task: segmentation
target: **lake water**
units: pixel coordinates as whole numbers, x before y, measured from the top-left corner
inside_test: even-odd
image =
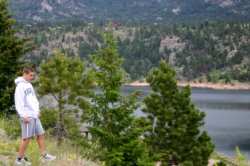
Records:
[[[212,139],[216,147],[216,151],[232,157],[235,153],[235,147],[238,146],[243,154],[250,158],[250,90],[220,90],[202,89],[198,89],[194,88],[196,89],[192,89],[192,100],[198,108],[202,111],[206,113],[205,124],[205,128],[208,132]],[[150,91],[150,87],[135,87],[127,86],[123,88],[124,93],[129,93],[137,90],[141,92],[143,96],[147,95]],[[137,115],[141,115],[141,111],[137,111]]]

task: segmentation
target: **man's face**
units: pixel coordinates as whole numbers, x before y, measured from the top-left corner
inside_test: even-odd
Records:
[[[30,72],[28,73],[24,73],[23,77],[24,77],[25,80],[30,82],[30,81],[34,80],[35,76],[35,73],[34,72]]]

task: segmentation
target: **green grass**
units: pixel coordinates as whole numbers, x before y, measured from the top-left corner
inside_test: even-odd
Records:
[[[47,150],[48,152],[52,154],[57,156],[57,158],[55,161],[45,164],[48,166],[66,166],[70,165],[79,166],[85,165],[92,166],[100,166],[98,164],[87,160],[81,157],[80,153],[76,151],[76,147],[74,147],[70,144],[66,142],[64,142],[59,148],[56,144],[56,142],[53,138],[49,138],[46,140]],[[17,154],[19,144],[19,140],[2,140],[0,137],[0,162],[1,160],[0,166],[5,164],[6,165],[13,165]],[[33,166],[38,166],[43,165],[40,160],[40,156],[39,149],[35,140],[32,140],[29,145],[27,150],[26,155],[31,161]]]
[[[229,157],[222,154],[220,154],[216,152],[213,153],[211,157],[212,158],[216,160],[222,161],[223,162],[228,166],[250,166],[250,163],[240,151],[238,147],[236,147],[235,154],[235,156],[233,157]]]
[[[53,137],[47,136],[46,139],[46,146],[47,152],[57,156],[57,158],[54,162],[46,163],[46,166],[67,166],[71,165],[78,166],[99,166],[102,164],[97,164],[97,162],[93,162],[86,159],[82,157],[81,153],[77,150],[78,148],[73,146],[69,141],[64,141],[60,147],[57,146],[56,141]],[[12,131],[16,132],[15,127],[14,125],[19,125],[15,122],[16,123],[13,123],[11,119],[10,121],[2,118],[0,118],[0,166],[7,166],[14,165],[14,162],[16,158],[19,146],[20,140],[20,138],[12,138],[8,136]],[[31,160],[33,166],[40,166],[45,164],[41,163],[39,149],[35,139],[32,139],[30,143],[26,152],[26,156]],[[14,133],[17,134],[19,133]]]

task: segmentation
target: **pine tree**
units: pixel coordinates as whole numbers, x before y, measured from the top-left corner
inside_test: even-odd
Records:
[[[58,145],[60,145],[63,138],[66,134],[65,123],[64,121],[66,116],[75,111],[79,110],[79,108],[84,109],[89,109],[89,104],[85,97],[91,96],[91,91],[93,84],[93,80],[91,76],[87,70],[84,64],[80,58],[71,58],[66,56],[60,52],[55,52],[52,56],[48,61],[41,64],[41,69],[37,83],[38,83],[38,91],[40,95],[50,95],[54,98],[57,103],[58,118],[57,123],[56,134],[58,142]]]
[[[175,76],[175,72],[165,61],[161,61],[159,68],[154,69],[148,74],[147,81],[149,82],[152,89],[152,93],[144,99],[145,106],[144,106],[143,110],[148,116],[148,120],[152,127],[148,130],[146,139],[151,148],[152,154],[156,154],[156,156],[164,165],[168,165],[168,162],[173,162],[184,165],[203,166],[207,165],[210,154],[213,152],[213,145],[209,137],[205,131],[201,131],[204,121],[205,114],[197,109],[192,102],[190,98],[191,92],[189,86],[182,89],[177,88],[177,82]]]
[[[96,53],[92,58],[95,65],[96,81],[99,91],[95,95],[93,99],[93,108],[90,114],[90,121],[92,126],[90,130],[94,140],[98,140],[103,151],[101,158],[107,166],[141,166],[152,165],[148,156],[147,149],[140,137],[144,128],[140,128],[138,124],[139,120],[135,118],[133,114],[137,107],[136,100],[136,94],[132,94],[127,96],[122,96],[120,91],[124,80],[124,72],[121,67],[122,63],[122,60],[118,53],[116,43],[111,32],[105,33],[105,46]]]
[[[0,0],[0,108],[1,112],[6,114],[14,111],[14,98],[13,100],[14,92],[14,80],[17,75],[17,73],[20,69],[21,62],[20,59],[24,54],[27,50],[25,48],[25,41],[16,36],[16,32],[13,27],[16,21],[12,19],[10,14],[8,10],[8,4],[6,0]]]

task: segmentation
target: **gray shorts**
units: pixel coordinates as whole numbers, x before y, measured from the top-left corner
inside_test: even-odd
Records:
[[[21,125],[22,139],[34,137],[33,136],[43,135],[44,134],[44,130],[41,123],[40,119],[30,118],[30,121],[28,123],[24,123],[24,121],[21,117]]]

